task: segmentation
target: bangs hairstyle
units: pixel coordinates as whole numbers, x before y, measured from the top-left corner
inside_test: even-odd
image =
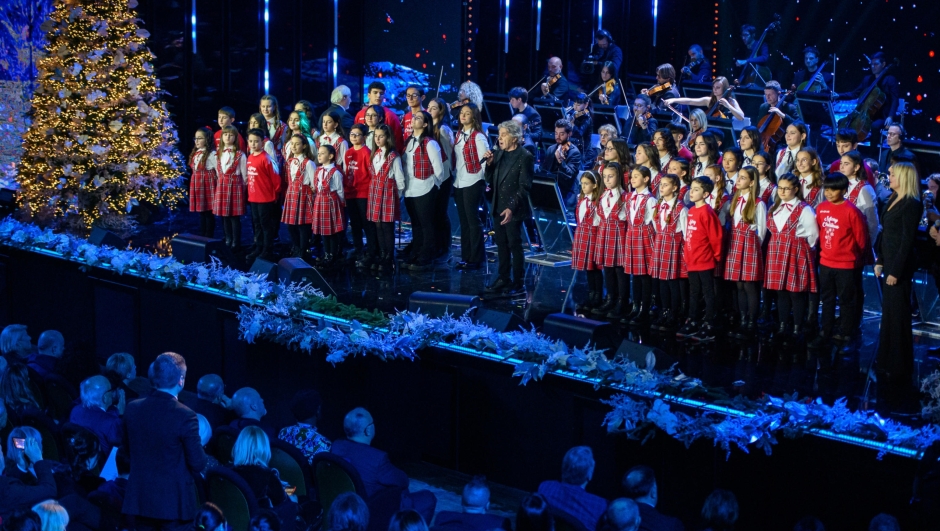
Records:
[[[240,431],[232,450],[233,466],[252,465],[267,467],[271,457],[270,441],[268,437],[260,427],[254,426],[247,426]]]
[[[641,174],[642,178],[646,180],[646,186],[648,187],[651,181],[652,177],[652,172],[648,167],[640,165],[635,165],[631,170],[631,181],[632,179],[632,173],[637,172]]]
[[[231,146],[238,149],[238,141],[239,133],[237,128],[233,125],[229,125],[222,128],[220,132],[220,141],[219,148],[223,149],[226,147],[224,138],[225,138],[226,133],[230,133],[234,135],[234,139]]]
[[[377,151],[382,148],[386,149],[387,153],[397,153],[394,140],[392,134],[391,129],[388,125],[384,123],[376,127],[375,132],[381,131],[384,135],[385,139],[384,145],[380,145],[376,139],[376,149]],[[375,141],[375,136],[372,137]]]
[[[267,130],[267,122],[264,116],[260,113],[254,113],[249,116],[248,124],[247,125],[249,130],[256,128],[260,129]],[[255,121],[257,125],[252,126],[252,121]]]
[[[810,158],[810,160],[815,162],[815,168],[811,169],[810,173],[812,177],[810,185],[811,188],[817,188],[822,186],[824,177],[824,171],[821,160],[816,149],[809,147],[803,147],[797,154],[797,159],[800,154],[806,153]]]
[[[579,180],[586,178],[590,180],[595,186],[594,190],[589,198],[590,199],[595,202],[599,199],[601,194],[602,178],[595,170],[586,170],[581,173]],[[583,199],[585,195],[583,191],[579,193],[578,200]]]
[[[736,188],[732,200],[732,205],[736,205],[739,199],[745,192],[749,194],[746,200],[742,215],[742,221],[750,226],[756,222],[756,201],[758,194],[758,187],[759,175],[756,168],[752,166],[747,166],[739,169],[739,178],[741,173],[747,174],[751,182],[747,190],[743,190]]]
[[[659,135],[663,142],[665,150],[670,156],[672,158],[678,157],[678,147],[670,129],[666,127],[661,128],[656,130],[653,135],[654,141],[657,135]],[[658,148],[657,150],[657,156],[658,154]]]
[[[898,185],[897,194],[899,199],[907,197],[919,198],[919,181],[917,171],[914,165],[909,162],[895,162],[890,168],[898,181]]]
[[[642,150],[647,157],[650,164],[657,173],[662,170],[658,151],[652,143],[645,142],[637,145],[637,150]]]
[[[302,151],[301,155],[308,159],[314,159],[312,152],[310,144],[307,139],[303,135],[294,133],[290,138],[289,141],[293,141],[294,137],[299,139],[302,147]],[[293,153],[291,150],[290,154],[291,158],[295,158]]]
[[[844,192],[847,192],[849,186],[849,182],[847,176],[840,172],[834,172],[834,173],[825,178],[823,185],[824,190],[836,190]]]
[[[693,117],[700,123],[700,127],[699,131],[706,131],[708,128],[708,120],[706,115],[704,111],[699,108],[697,108],[690,111],[689,119],[690,123],[689,127],[691,128],[691,121]]]
[[[615,171],[617,179],[617,187],[622,191],[624,187],[623,184],[624,167],[622,164],[615,162],[607,162],[604,167],[604,172],[606,172],[609,168]]]
[[[279,107],[278,102],[275,96],[271,95],[265,95],[260,98],[260,102],[264,102],[267,101],[271,103],[273,107],[274,111],[274,120],[273,125],[276,127],[280,126],[281,122],[280,111]],[[265,124],[268,122],[264,119]],[[259,104],[259,112],[260,110],[260,103]]]
[[[758,173],[761,178],[765,177],[775,184],[776,180],[775,168],[772,165],[774,160],[770,154],[759,149],[752,157],[751,160],[752,166],[754,163],[754,158],[760,157],[764,159],[765,162],[763,174],[758,168]]]
[[[212,131],[207,127],[199,127],[195,133],[196,134],[202,133],[206,140],[206,147],[202,156],[201,157],[197,166],[205,166],[206,161],[210,153],[214,151],[213,146],[214,140]],[[194,158],[198,150],[194,145],[189,158],[190,162]]]
[[[779,196],[779,186],[785,182],[789,184],[795,191],[796,198],[801,202],[804,200],[802,190],[802,186],[799,177],[792,173],[788,173],[778,178],[777,182],[778,188],[778,196],[771,211],[771,216],[783,205],[783,200]]]
[[[741,131],[739,138],[746,136],[752,143],[752,149],[756,151],[761,151],[761,144],[760,133],[757,127],[753,126],[745,126]]]
[[[670,173],[663,176],[660,181],[660,187],[663,181],[670,181],[676,188],[675,194],[677,198],[682,185],[680,178],[675,174]],[[665,200],[661,192],[660,197],[657,203],[657,207],[665,201]]]
[[[247,137],[256,136],[263,140],[267,140],[267,133],[265,130],[258,128],[254,128],[247,131]]]
[[[482,118],[480,108],[476,104],[471,102],[466,104],[461,108],[460,112],[463,112],[464,109],[469,109],[472,115],[471,124],[471,128],[475,131],[482,133]],[[460,125],[461,129],[464,126]]]

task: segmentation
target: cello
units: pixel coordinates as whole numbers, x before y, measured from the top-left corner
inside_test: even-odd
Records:
[[[869,135],[874,118],[888,98],[883,90],[878,87],[878,83],[891,68],[899,65],[896,57],[893,62],[885,66],[884,70],[876,76],[873,82],[861,95],[855,109],[846,116],[839,120],[837,128],[854,128],[858,135],[859,141],[865,140]]]
[[[763,65],[756,66],[749,62],[742,67],[739,84],[746,86],[754,84],[762,86],[773,77],[769,68]],[[774,21],[767,26],[753,48],[747,60],[753,60],[762,47],[767,36],[770,32],[775,31],[779,28],[781,15],[775,13]]]
[[[796,91],[818,93],[822,91],[822,87],[817,78],[823,71],[828,62],[828,59],[818,67],[816,71],[807,81],[803,81],[798,87],[794,87]]]
[[[764,151],[768,153],[774,153],[778,145],[783,139],[785,135],[785,130],[783,127],[783,118],[775,113],[769,112],[758,123],[757,127],[759,132],[761,146]],[[787,103],[787,99],[793,94],[792,90],[781,93],[781,98],[777,106]]]

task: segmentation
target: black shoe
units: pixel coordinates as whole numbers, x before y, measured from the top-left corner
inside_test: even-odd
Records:
[[[783,342],[787,340],[789,335],[788,332],[788,328],[786,322],[781,322],[773,334],[773,341],[778,343]]]
[[[526,290],[523,282],[517,281],[518,282],[513,282],[503,290],[502,294],[511,297],[521,296],[526,294]]]
[[[376,260],[374,256],[365,255],[358,260],[354,265],[358,268],[367,268],[371,267],[376,264]]]
[[[623,312],[625,309],[622,304],[620,299],[616,299],[614,306],[610,310],[605,316],[606,319],[619,319],[623,316]]]
[[[690,336],[693,339],[703,342],[711,341],[715,339],[715,327],[709,323],[705,323],[700,329]]]
[[[640,310],[641,304],[637,302],[633,302],[632,304],[628,305],[627,304],[623,305],[625,315],[623,315],[623,319],[627,321],[623,324],[625,324],[635,318],[639,314]],[[629,308],[629,311],[626,310]]]
[[[683,338],[691,336],[697,332],[699,328],[698,324],[690,319],[688,319],[682,327],[676,333],[677,337],[683,337]]]
[[[790,339],[790,343],[795,344],[799,344],[803,342],[804,338],[803,327],[799,325],[794,325],[792,335]]]
[[[588,312],[595,307],[595,292],[589,292],[588,297],[581,303],[576,306],[575,312],[580,314],[584,314]]]
[[[423,272],[432,270],[434,268],[434,264],[429,261],[416,261],[408,265],[408,269],[412,271],[419,272]]]
[[[608,294],[606,298],[603,299],[603,303],[592,309],[591,313],[592,315],[601,316],[605,315],[613,308],[617,301],[612,295]]]
[[[668,318],[669,314],[669,310],[664,310],[660,315],[651,321],[650,326],[651,330],[664,330],[663,326]]]
[[[480,262],[459,262],[455,267],[456,269],[461,270],[477,270],[481,269],[482,265]]]
[[[807,345],[808,348],[813,349],[818,349],[824,346],[827,341],[825,335],[819,334],[812,339]]]
[[[638,304],[638,311],[634,314],[633,318],[628,321],[629,326],[643,326],[649,324],[649,311],[643,303]]]
[[[501,292],[510,286],[512,283],[510,279],[502,277],[498,277],[497,279],[490,284],[485,288],[485,292],[490,293],[497,293]]]

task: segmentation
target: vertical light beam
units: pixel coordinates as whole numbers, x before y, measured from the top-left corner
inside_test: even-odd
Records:
[[[338,74],[337,70],[338,62],[338,0],[333,0],[334,16],[334,41],[332,57],[332,70],[333,86],[336,87],[337,85]]]
[[[191,5],[191,31],[192,53],[195,55],[197,52],[197,47],[196,28],[197,24],[196,7],[196,0],[192,0]]]
[[[658,0],[653,0],[653,12],[652,10],[653,18],[653,47],[657,46],[656,45],[657,37],[657,31],[658,9]]]
[[[542,0],[537,0],[537,25],[536,48],[537,52],[540,48],[540,42],[541,22],[542,4]]]
[[[264,22],[265,44],[265,54],[264,77],[264,87],[265,95],[269,93],[270,86],[269,77],[269,0],[264,0]]]
[[[510,0],[505,0],[505,5],[504,28],[504,53],[508,53],[509,33],[509,18],[510,4]]]
[[[603,27],[602,18],[603,20],[603,0],[598,0],[598,29],[602,29]]]

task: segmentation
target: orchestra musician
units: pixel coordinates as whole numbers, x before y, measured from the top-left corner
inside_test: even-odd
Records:
[[[523,87],[515,87],[509,91],[509,103],[514,112],[524,114],[528,121],[528,132],[536,143],[540,142],[542,133],[541,128],[541,117],[537,111],[527,104],[528,94],[527,90]]]
[[[687,137],[685,144],[691,152],[694,145],[695,139],[708,129],[708,121],[704,111],[700,109],[695,109],[690,112],[689,119],[689,123],[691,131]]]
[[[651,142],[653,134],[659,127],[657,119],[652,117],[651,110],[652,110],[650,97],[641,93],[635,98],[633,108],[634,120],[632,126],[626,125],[623,129],[629,131],[629,135],[626,139],[631,148],[645,142]]]
[[[623,60],[623,53],[619,46],[615,44],[614,40],[609,31],[600,28],[595,34],[595,45],[591,51],[591,56],[596,57],[599,64],[611,63],[616,71],[619,71]]]
[[[572,126],[571,141],[577,145],[582,154],[586,154],[586,142],[590,142],[593,129],[592,108],[591,101],[583,91],[577,95],[571,108],[567,109],[565,118],[570,122]]]
[[[793,122],[800,119],[798,109],[795,105],[782,100],[781,97],[782,89],[779,82],[770,79],[765,85],[764,89],[765,103],[761,104],[758,112],[757,123],[766,116],[771,113],[777,114],[783,121],[782,127],[784,130]]]
[[[889,73],[883,76],[878,82],[878,86],[885,94],[887,98],[881,107],[879,117],[872,124],[870,131],[874,132],[885,128],[898,120],[897,112],[899,88],[897,79]],[[865,76],[860,84],[853,91],[844,93],[833,93],[833,98],[839,100],[858,99],[866,89],[874,83],[876,77],[888,67],[886,56],[883,52],[879,51],[872,56],[870,74]]]
[[[803,50],[804,62],[804,67],[796,72],[794,74],[791,84],[798,90],[806,90],[814,83],[807,83],[807,87],[803,89],[799,89],[800,85],[806,82],[810,81],[810,77],[819,69],[819,54],[818,49],[812,46],[808,46]],[[831,91],[832,83],[832,72],[819,72],[815,77],[815,84],[820,89],[819,92],[827,92]]]
[[[710,117],[726,118],[730,118],[729,114],[734,117],[740,120],[744,120],[744,114],[739,104],[730,92],[730,85],[726,77],[720,76],[712,82],[713,92],[711,96],[704,96],[697,98],[689,98],[685,97],[664,99],[663,101],[673,106],[682,104],[692,106],[705,107],[713,112]],[[695,129],[693,126],[693,133]]]
[[[621,88],[619,85],[616,66],[611,62],[607,62],[602,65],[600,76],[602,85],[597,91],[597,100],[600,104],[615,106],[621,104],[622,94]]]
[[[569,91],[569,83],[562,73],[563,64],[560,58],[553,57],[548,60],[547,65],[548,72],[546,76],[546,80],[541,85],[541,93],[546,99],[557,101],[566,99]]]
[[[741,67],[750,64],[752,69],[761,66],[767,66],[769,58],[769,49],[767,43],[762,43],[759,50],[756,50],[757,40],[757,29],[752,25],[747,24],[742,26],[741,31],[741,38],[746,47],[748,58],[744,59],[736,60],[736,66]]]
[[[554,132],[555,144],[547,149],[541,163],[540,170],[546,173],[554,174],[560,190],[567,197],[571,194],[577,195],[580,190],[580,183],[575,179],[579,173],[581,164],[581,152],[575,144],[571,142],[572,125],[567,119],[558,119],[554,125]]]
[[[522,129],[523,133],[523,143],[522,147],[531,153],[534,158],[537,154],[537,150],[535,142],[532,140],[532,136],[528,131],[528,120],[525,114],[518,113],[512,116],[512,120],[518,123]]]
[[[712,80],[711,63],[705,58],[703,50],[701,46],[697,44],[693,44],[688,48],[689,64],[682,68],[682,78],[688,78],[691,82],[698,83],[707,83]]]
[[[661,100],[675,98],[680,96],[677,86],[675,69],[671,64],[665,63],[657,67],[656,72],[656,81],[657,85],[648,89],[642,89],[641,93],[649,96],[651,100],[652,108],[659,110],[666,110]],[[674,119],[679,119],[677,115]]]

